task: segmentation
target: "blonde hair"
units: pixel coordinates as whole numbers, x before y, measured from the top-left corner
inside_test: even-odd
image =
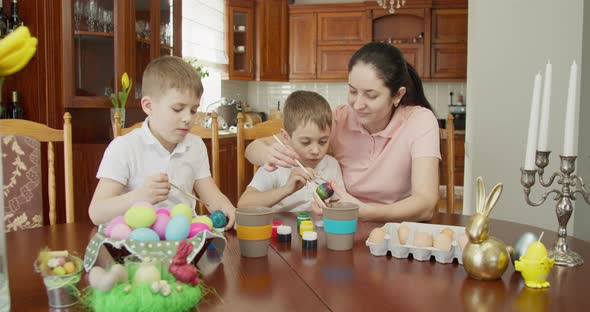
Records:
[[[332,111],[326,99],[316,92],[306,91],[295,91],[289,95],[285,102],[284,109],[284,128],[290,136],[297,127],[311,122],[318,126],[319,129],[324,130],[332,127]]]
[[[158,97],[171,89],[175,89],[180,92],[187,92],[199,99],[200,99],[204,91],[200,76],[196,69],[180,57],[172,56],[162,56],[150,62],[144,71],[143,76],[142,96]]]

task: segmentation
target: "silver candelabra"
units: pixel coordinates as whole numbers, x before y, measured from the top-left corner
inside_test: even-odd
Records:
[[[590,205],[590,193],[586,188],[582,178],[574,174],[575,166],[576,156],[560,156],[560,171],[552,174],[548,181],[543,179],[544,169],[549,164],[549,159],[550,151],[536,151],[536,155],[535,162],[537,169],[529,170],[521,168],[521,183],[524,187],[525,198],[527,203],[532,206],[538,206],[544,203],[547,198],[551,193],[555,194],[554,199],[556,202],[556,213],[559,225],[558,230],[558,238],[550,251],[549,249],[549,256],[555,260],[555,264],[569,267],[582,265],[584,262],[581,256],[568,248],[567,241],[567,225],[573,210],[573,205],[572,200],[576,200],[576,192]],[[550,189],[545,192],[539,201],[535,202],[531,201],[530,196],[531,188],[535,183],[535,177],[538,172],[539,181],[542,186]],[[561,190],[557,188],[551,188],[551,186],[557,177],[557,184],[561,184]]]

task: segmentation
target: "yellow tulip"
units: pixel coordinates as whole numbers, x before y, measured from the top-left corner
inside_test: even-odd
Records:
[[[127,90],[129,87],[130,82],[128,74],[125,71],[121,78],[121,82],[122,84],[123,90]]]

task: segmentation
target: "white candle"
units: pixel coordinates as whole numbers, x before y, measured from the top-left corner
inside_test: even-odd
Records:
[[[577,77],[577,65],[575,61],[571,64],[569,82],[568,90],[566,112],[565,127],[563,156],[574,156],[574,137],[576,105]]]
[[[546,66],[544,78],[543,95],[542,103],[540,124],[538,141],[537,150],[542,151],[548,151],[548,130],[550,111],[551,84],[552,76],[552,64],[548,61]]]
[[[539,120],[540,99],[541,81],[542,77],[540,73],[535,76],[532,100],[530,116],[528,134],[525,162],[524,169],[529,170],[535,170],[535,159],[537,140]]]

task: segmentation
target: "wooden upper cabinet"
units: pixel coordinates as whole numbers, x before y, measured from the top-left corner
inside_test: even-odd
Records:
[[[327,45],[325,46],[318,46],[318,60],[317,77],[318,79],[337,80],[347,80],[348,76],[348,65],[352,56],[362,45],[349,45],[331,46]]]
[[[364,10],[360,12],[340,12],[318,13],[317,17],[318,21],[318,45],[329,45],[352,44],[362,44],[370,41],[370,34],[368,31]]]
[[[252,1],[229,1],[227,6],[228,22],[228,49],[229,61],[228,68],[229,78],[235,80],[253,80],[254,76],[254,7]]]
[[[289,17],[289,45],[290,49],[289,56],[289,78],[294,80],[301,79],[316,79],[316,71],[317,19],[317,14],[313,13],[292,13]]]
[[[256,68],[256,80],[287,81],[288,79],[288,11],[287,0],[256,0]]]
[[[421,78],[425,77],[424,62],[425,58],[424,53],[424,46],[420,44],[412,44],[402,43],[394,45],[402,52],[407,63],[411,64],[415,69],[418,74]]]
[[[432,44],[431,78],[453,78],[462,79],[466,78],[467,64],[467,48],[465,44]]]
[[[468,18],[468,14],[466,9],[437,9],[432,11],[432,43],[467,43]]]

